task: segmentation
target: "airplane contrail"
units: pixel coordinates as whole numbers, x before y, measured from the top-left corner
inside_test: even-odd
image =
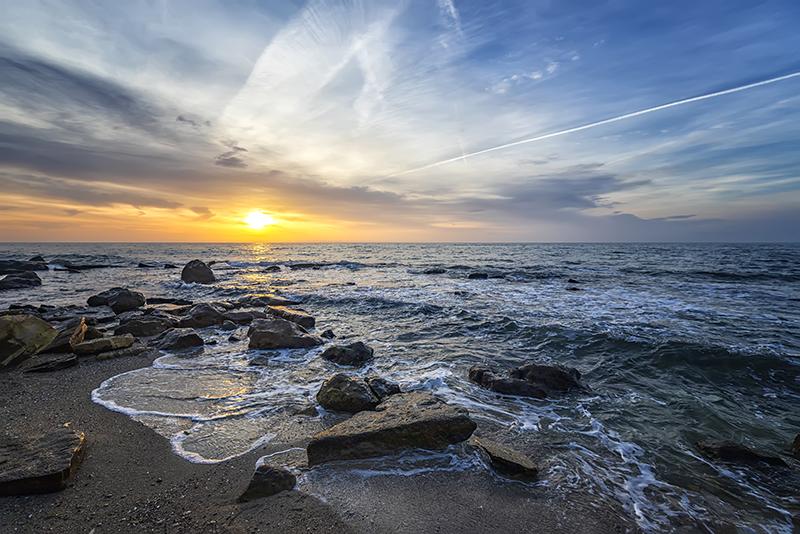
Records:
[[[507,143],[468,153],[464,153],[460,156],[449,158],[422,166],[388,175],[388,177],[393,177],[405,175],[441,166],[458,161],[485,154],[517,146],[569,134],[647,114],[678,106],[739,92],[783,81],[800,76],[800,71],[732,88],[683,99],[594,122],[563,130]]]

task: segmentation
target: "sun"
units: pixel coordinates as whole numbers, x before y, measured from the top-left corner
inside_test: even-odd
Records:
[[[244,221],[252,230],[260,230],[274,223],[274,219],[270,215],[266,214],[259,210],[253,210],[246,215]]]

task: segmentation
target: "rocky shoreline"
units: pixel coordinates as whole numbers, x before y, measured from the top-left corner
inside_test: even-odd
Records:
[[[520,481],[537,482],[540,472],[536,459],[484,435],[465,409],[449,405],[427,392],[407,391],[379,376],[360,377],[348,371],[375,358],[373,349],[362,342],[338,343],[332,330],[316,334],[315,319],[292,299],[275,293],[248,295],[237,300],[195,303],[166,296],[148,296],[129,288],[116,287],[92,295],[84,305],[60,307],[22,303],[0,312],[0,355],[3,433],[0,487],[0,510],[17,532],[128,532],[191,532],[200,529],[223,532],[415,531],[399,525],[383,530],[374,526],[401,512],[416,484],[397,484],[394,510],[375,509],[373,516],[349,521],[317,498],[297,488],[297,476],[329,462],[388,457],[417,449],[439,450],[458,445],[466,455],[479,455],[487,469],[480,481],[465,485],[455,499],[471,503],[472,494],[484,494],[484,501],[502,509],[508,485]],[[165,351],[190,355],[204,349],[204,328],[233,332],[245,326],[250,350],[326,348],[319,355],[342,369],[325,380],[316,397],[318,405],[344,417],[297,446],[306,450],[305,458],[288,465],[255,461],[271,449],[267,446],[214,466],[191,464],[174,455],[167,441],[135,421],[90,402],[90,394],[105,378],[148,365]],[[476,532],[518,530],[534,517],[543,532],[600,532],[637,530],[617,509],[578,496],[567,502],[539,498],[526,510],[500,517],[454,508],[443,500],[435,510],[441,516],[419,517],[416,522],[439,532]],[[587,389],[576,369],[532,363],[511,370],[505,379],[484,366],[469,369],[469,379],[498,394],[544,399]],[[723,461],[776,461],[771,458],[734,450],[736,445],[701,444],[698,451]],[[182,268],[181,279],[186,283],[211,284],[216,280],[211,266],[195,259]],[[45,262],[41,257],[0,266],[10,273],[14,289]],[[513,489],[516,497],[530,500],[537,490],[532,486]],[[441,474],[427,487],[435,488],[454,476]],[[566,517],[560,507],[567,505],[574,511]],[[432,526],[446,520],[447,527]]]

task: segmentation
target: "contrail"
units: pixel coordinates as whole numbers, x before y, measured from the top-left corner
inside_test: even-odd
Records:
[[[441,166],[461,160],[508,148],[569,134],[612,123],[683,105],[743,91],[783,81],[800,76],[800,71],[732,88],[683,99],[649,108],[628,113],[614,117],[555,132],[549,133],[504,144],[468,153],[464,153],[460,156],[454,157],[411,169],[388,175],[388,177],[393,177],[405,175]]]

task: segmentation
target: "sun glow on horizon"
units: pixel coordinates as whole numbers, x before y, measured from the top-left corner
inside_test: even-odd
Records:
[[[260,230],[274,223],[275,221],[273,217],[259,210],[254,210],[249,212],[244,219],[244,223],[254,230]]]

